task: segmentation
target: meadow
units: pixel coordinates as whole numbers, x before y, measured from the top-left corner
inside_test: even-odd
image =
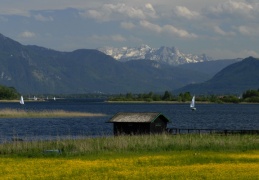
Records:
[[[23,141],[7,142],[0,144],[0,175],[2,179],[106,179],[259,179],[259,135],[235,135],[201,134],[169,135],[163,134],[160,135],[126,136],[87,138],[83,137],[78,139],[67,138],[67,139],[58,139],[54,141]]]

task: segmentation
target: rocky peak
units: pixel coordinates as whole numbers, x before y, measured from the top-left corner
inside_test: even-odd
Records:
[[[111,56],[116,59],[120,61],[125,61],[141,59],[151,60],[160,62],[165,63],[171,65],[178,65],[188,63],[193,63],[207,61],[211,60],[213,59],[208,57],[204,54],[200,55],[187,54],[181,53],[179,49],[175,47],[170,47],[162,46],[159,48],[152,48],[149,46],[144,44],[139,47],[134,48],[136,47],[129,48],[131,47],[113,48],[114,47],[99,48],[98,50],[103,52],[106,54]]]

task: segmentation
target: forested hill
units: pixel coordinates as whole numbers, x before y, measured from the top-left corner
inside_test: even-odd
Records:
[[[214,77],[207,81],[203,83],[195,84],[188,85],[182,88],[176,90],[176,92],[183,92],[187,91],[192,93],[195,94],[241,94],[245,91],[249,89],[258,89],[259,87],[259,59],[252,57],[248,57],[239,62],[230,65],[225,68],[216,74]]]

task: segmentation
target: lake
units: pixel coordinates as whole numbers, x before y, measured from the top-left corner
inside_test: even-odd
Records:
[[[0,142],[11,140],[12,137],[17,137],[28,140],[49,139],[88,136],[101,136],[112,135],[113,131],[112,124],[105,122],[118,112],[157,112],[161,113],[172,121],[168,126],[170,128],[181,128],[220,129],[243,130],[259,130],[259,104],[196,104],[197,110],[195,111],[191,111],[188,104],[151,103],[109,103],[96,99],[59,99],[55,101],[53,100],[43,102],[37,101],[28,102],[24,105],[20,105],[19,103],[0,103],[0,108],[3,109],[8,108],[13,109],[34,110],[38,111],[47,110],[55,110],[74,111],[94,113],[102,113],[108,115],[103,117],[66,118],[0,118]]]

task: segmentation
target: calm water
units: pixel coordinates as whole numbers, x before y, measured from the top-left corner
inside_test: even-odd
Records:
[[[57,110],[74,111],[94,113],[103,113],[108,115],[104,117],[70,118],[20,118],[8,119],[0,118],[0,142],[11,140],[12,137],[17,136],[23,139],[48,139],[68,137],[91,136],[112,135],[112,124],[106,123],[112,116],[118,112],[159,112],[163,114],[172,121],[167,127],[180,128],[193,128],[228,129],[259,130],[259,104],[197,104],[197,111],[191,111],[188,104],[148,104],[142,103],[138,104],[130,103],[125,104],[115,103],[107,103],[100,101],[87,99],[89,100],[61,100],[45,102],[29,102],[22,106],[18,103],[0,103],[0,109],[6,109],[4,108],[31,110]]]

